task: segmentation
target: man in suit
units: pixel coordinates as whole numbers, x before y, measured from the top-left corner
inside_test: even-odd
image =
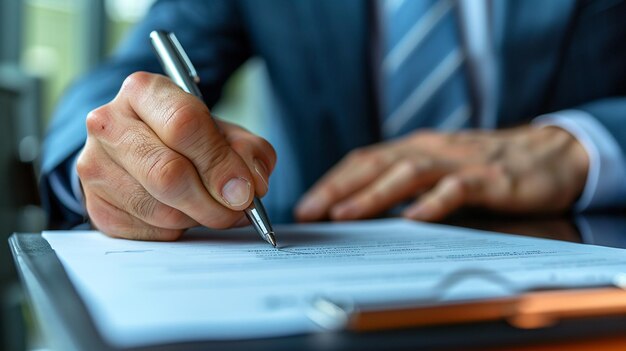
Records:
[[[626,128],[622,122],[626,115],[626,5],[624,1],[524,0],[496,1],[436,0],[336,1],[332,0],[202,1],[157,1],[112,59],[77,83],[61,102],[44,145],[42,189],[53,219],[79,220],[86,214],[95,226],[111,235],[144,239],[175,240],[186,228],[200,224],[218,229],[246,223],[241,211],[249,205],[254,193],[263,197],[274,221],[291,221],[293,213],[299,221],[362,219],[378,215],[409,201],[401,214],[416,220],[439,220],[462,206],[478,206],[497,211],[521,213],[551,212],[622,206],[624,202]],[[225,80],[248,58],[259,55],[266,63],[275,108],[272,114],[270,143],[237,126],[221,121],[211,122],[209,111],[199,100],[183,92],[163,76],[147,35],[153,28],[175,32],[199,72],[205,102],[210,108],[218,99]],[[276,153],[281,160],[275,173]]]

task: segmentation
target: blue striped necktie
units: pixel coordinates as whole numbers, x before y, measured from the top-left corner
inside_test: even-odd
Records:
[[[460,44],[460,38],[454,0],[382,0],[383,49],[381,85],[382,89],[382,129],[384,137],[391,138],[405,134],[419,128],[432,128],[445,131],[456,130],[468,126],[472,111],[469,96],[464,62],[466,58]]]

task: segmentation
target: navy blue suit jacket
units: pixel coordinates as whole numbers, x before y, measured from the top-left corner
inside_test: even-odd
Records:
[[[376,32],[372,2],[352,0],[178,0],[164,0],[156,3],[146,17],[129,35],[114,57],[79,81],[68,91],[59,106],[45,142],[42,169],[42,185],[53,219],[68,215],[50,193],[46,177],[80,150],[86,138],[84,119],[88,112],[112,99],[126,76],[138,70],[162,72],[148,41],[148,33],[154,29],[165,29],[176,33],[199,72],[202,91],[209,107],[217,102],[224,83],[234,70],[250,57],[259,56],[265,61],[275,97],[281,112],[275,123],[286,131],[286,142],[293,156],[290,174],[275,174],[272,188],[280,192],[281,184],[275,179],[297,179],[296,185],[286,193],[276,195],[277,201],[269,201],[269,213],[278,220],[289,220],[293,203],[301,193],[351,149],[380,141],[372,39]],[[541,114],[568,108],[577,108],[589,112],[611,131],[623,150],[626,146],[626,7],[625,1],[527,0],[493,1],[496,56],[499,66],[497,125],[503,127],[524,123]]]

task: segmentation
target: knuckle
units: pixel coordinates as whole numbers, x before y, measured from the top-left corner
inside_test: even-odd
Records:
[[[273,146],[266,139],[259,136],[254,136],[257,145],[260,150],[269,157],[273,164],[274,163],[275,163],[277,157],[276,152]]]
[[[126,199],[125,208],[136,217],[141,219],[151,225],[163,228],[185,228],[192,224],[188,217],[182,212],[176,209],[161,203],[153,197],[144,189],[140,188],[132,192],[130,196]]]
[[[425,169],[419,162],[415,162],[409,159],[401,159],[395,166],[401,174],[406,174],[413,178],[419,176]]]
[[[91,223],[99,230],[109,235],[111,235],[118,231],[120,221],[102,200],[97,200],[88,194],[87,195],[86,207]]]
[[[255,145],[254,141],[249,138],[238,137],[236,138],[229,138],[227,141],[231,148],[235,150],[241,155],[253,155],[255,150]]]
[[[124,207],[130,212],[136,216],[143,219],[149,218],[153,216],[155,210],[156,204],[156,200],[149,195],[143,188],[141,188],[130,192],[125,201]]]
[[[464,194],[468,194],[473,192],[474,188],[472,180],[468,178],[464,177],[451,177],[448,181],[448,186],[450,190],[448,191]]]
[[[269,166],[270,170],[273,169],[277,162],[277,153],[273,146],[267,141],[264,138],[262,142],[266,143],[266,147],[268,152],[265,154],[269,157],[270,165],[267,166]]]
[[[318,192],[319,196],[324,199],[328,202],[332,202],[336,198],[340,197],[344,192],[340,186],[335,181],[329,181],[319,187]]]
[[[162,227],[175,228],[182,228],[186,227],[191,226],[191,222],[187,216],[182,212],[174,208],[161,204],[157,203],[153,216],[158,220]]]
[[[90,156],[91,152],[89,148],[85,148],[78,157],[76,167],[76,171],[80,179],[84,182],[85,180],[99,178],[102,173],[98,162],[94,162]]]
[[[174,154],[167,155],[164,153],[158,157],[154,157],[149,164],[149,167],[146,173],[148,182],[153,190],[153,193],[164,197],[177,197],[184,193],[186,181],[180,181],[186,179],[189,167],[188,161],[182,157]]]
[[[108,104],[99,107],[89,112],[86,118],[86,126],[87,130],[90,134],[97,135],[102,135],[105,130],[109,127],[111,122],[110,119],[111,114],[110,110],[110,106]]]
[[[361,168],[370,169],[374,169],[378,168],[387,164],[387,160],[384,153],[376,150],[372,150],[368,148],[360,148],[354,150],[349,153],[348,158],[348,163],[357,166]]]
[[[269,163],[267,165],[269,170],[273,169],[277,158],[276,152],[273,146],[265,139],[256,135],[250,134],[243,137],[229,138],[228,142],[232,149],[236,150],[239,155],[245,156],[249,156],[253,158],[260,158]]]
[[[429,193],[424,199],[424,203],[428,205],[429,207],[439,209],[446,207],[447,207],[446,201],[448,200],[440,193],[434,192],[433,193]]]
[[[420,157],[419,159],[412,161],[414,168],[421,172],[424,171],[434,168],[439,164],[433,159],[429,157]]]
[[[393,166],[386,163],[384,158],[380,153],[374,152],[366,156],[359,160],[355,161],[354,165],[363,171],[368,173],[378,169],[382,169],[388,166]]]
[[[231,149],[229,145],[225,143],[217,143],[207,150],[204,157],[205,158],[202,163],[203,167],[201,170],[201,175],[206,175],[215,172],[222,173],[227,171],[233,164],[233,154]]]
[[[164,142],[167,144],[172,144],[176,145],[182,142],[189,144],[195,143],[198,139],[198,134],[202,132],[206,132],[206,123],[209,119],[203,118],[202,114],[198,113],[198,107],[191,104],[182,103],[175,106],[173,106],[171,110],[167,112],[164,118]]]
[[[133,73],[126,77],[124,81],[120,90],[122,93],[127,92],[141,91],[151,84],[154,79],[155,75],[147,72],[142,71],[138,71]]]
[[[116,208],[101,199],[92,199],[95,201],[88,201],[87,211],[88,211],[92,224],[99,230],[110,236],[138,240],[175,241],[182,235],[183,230],[177,229],[166,229],[138,223],[131,220],[127,213]]]
[[[482,180],[478,176],[472,175],[459,175],[451,177],[448,181],[448,186],[450,190],[454,192],[463,194],[474,198],[482,192]]]

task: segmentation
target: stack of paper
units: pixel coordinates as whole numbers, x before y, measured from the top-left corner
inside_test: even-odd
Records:
[[[276,226],[279,250],[265,244],[251,228],[225,231],[191,229],[180,241],[168,243],[130,241],[110,238],[100,233],[80,231],[45,232],[44,236],[58,255],[103,336],[114,345],[124,347],[193,340],[257,338],[315,332],[321,329],[306,317],[313,298],[322,295],[333,298],[372,302],[414,299],[440,301],[504,296],[539,287],[581,286],[611,283],[616,275],[626,271],[626,256],[624,250],[494,233],[400,220],[381,220],[353,223]]]

